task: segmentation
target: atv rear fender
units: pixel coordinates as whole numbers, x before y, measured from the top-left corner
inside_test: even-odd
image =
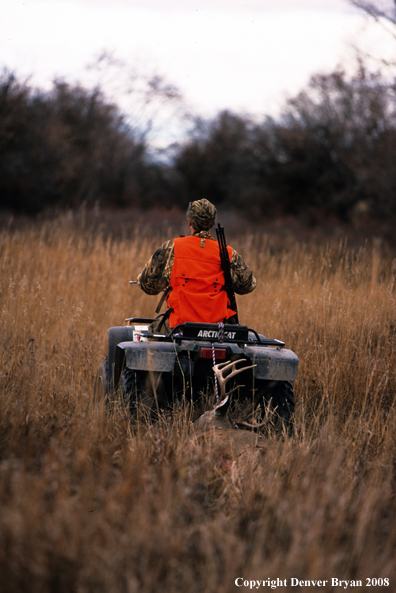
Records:
[[[129,326],[117,327],[109,329],[109,365],[112,370],[112,385],[117,385],[124,366],[136,371],[148,371],[164,373],[169,373],[173,371],[178,363],[178,357],[188,356],[194,359],[199,358],[203,349],[213,348],[226,350],[225,359],[247,359],[254,365],[253,374],[256,379],[279,381],[293,381],[296,377],[299,360],[295,353],[290,350],[283,348],[283,343],[275,340],[269,340],[251,331],[246,331],[246,341],[237,343],[229,339],[221,343],[190,336],[186,339],[182,336],[178,335],[169,340],[162,339],[146,341],[143,336],[137,336],[142,326]],[[194,330],[195,324],[186,324],[188,330]],[[114,355],[110,354],[111,348]]]

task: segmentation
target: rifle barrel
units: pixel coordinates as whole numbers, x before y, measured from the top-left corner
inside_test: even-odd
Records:
[[[239,323],[236,299],[235,297],[235,293],[232,287],[232,280],[230,266],[230,261],[225,238],[224,229],[219,223],[216,228],[216,232],[219,245],[220,256],[221,262],[221,266],[224,274],[225,284],[225,288],[229,298],[231,308],[237,313],[235,315],[237,323]]]

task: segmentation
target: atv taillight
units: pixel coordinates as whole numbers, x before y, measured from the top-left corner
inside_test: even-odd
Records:
[[[206,347],[202,347],[201,350],[201,358],[210,359],[214,358],[213,357],[213,352],[211,348]],[[226,357],[226,349],[222,348],[214,348],[215,358],[215,359],[224,360]]]

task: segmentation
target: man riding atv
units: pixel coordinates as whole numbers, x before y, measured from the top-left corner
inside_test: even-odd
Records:
[[[143,291],[150,295],[156,295],[165,290],[167,311],[154,330],[168,333],[169,329],[186,322],[237,323],[237,311],[233,310],[229,295],[230,291],[242,295],[252,292],[256,286],[256,279],[239,254],[232,248],[227,246],[231,284],[229,292],[225,288],[225,276],[218,243],[210,234],[210,230],[216,223],[216,207],[206,199],[190,202],[186,215],[192,235],[167,241],[154,253],[138,277],[137,282]]]
[[[149,296],[164,292],[156,313],[158,313],[166,297],[167,311],[155,318],[129,317],[124,325],[108,329],[108,353],[99,367],[95,383],[95,398],[110,403],[121,393],[122,400],[134,416],[143,407],[150,414],[171,407],[183,397],[195,403],[205,394],[215,392],[216,400],[226,394],[223,388],[228,381],[230,389],[227,394],[236,392],[232,400],[238,407],[276,424],[291,426],[294,404],[292,382],[297,375],[298,357],[279,340],[266,338],[250,327],[239,324],[234,292],[243,295],[255,290],[256,282],[252,272],[234,249],[226,245],[223,226],[216,227],[217,241],[211,237],[210,232],[216,221],[216,209],[206,198],[189,203],[186,216],[192,234],[165,242],[152,256],[138,277],[137,283]],[[243,385],[235,379],[243,372]],[[220,395],[217,389],[220,370]]]

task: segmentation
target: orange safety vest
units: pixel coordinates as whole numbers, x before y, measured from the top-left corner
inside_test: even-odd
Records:
[[[214,323],[221,322],[234,315],[235,311],[231,310],[229,300],[226,292],[223,288],[225,283],[224,274],[222,270],[218,242],[211,239],[204,240],[197,236],[191,236],[174,239],[174,263],[171,274],[170,283],[172,289],[167,299],[167,303],[173,310],[170,315],[169,322],[170,328],[186,321]],[[230,260],[232,256],[232,247],[227,247]]]

